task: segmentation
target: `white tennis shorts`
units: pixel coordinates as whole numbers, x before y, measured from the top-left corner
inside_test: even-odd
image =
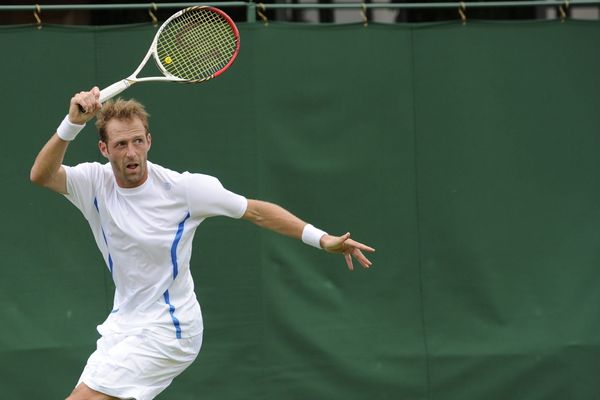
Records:
[[[84,383],[93,390],[121,399],[151,400],[168,387],[174,378],[185,370],[196,359],[202,344],[202,335],[184,339],[168,338],[152,335],[132,335],[110,334],[101,337],[97,342],[97,349],[89,358],[78,383]]]

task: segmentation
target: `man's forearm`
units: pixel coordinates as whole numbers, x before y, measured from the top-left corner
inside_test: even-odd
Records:
[[[257,200],[248,200],[248,207],[243,217],[261,227],[272,230],[280,234],[292,237],[297,239],[301,239],[303,229],[306,223],[285,209],[275,204]]]

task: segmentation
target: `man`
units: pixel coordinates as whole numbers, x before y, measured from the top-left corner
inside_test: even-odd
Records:
[[[95,86],[91,91],[77,93],[70,101],[69,113],[37,156],[31,171],[31,181],[66,196],[86,217],[115,284],[114,307],[106,320],[98,329],[101,335],[95,352],[90,356],[79,381],[67,400],[152,399],[162,391],[196,358],[202,343],[203,322],[189,267],[194,231],[205,218],[218,215],[245,219],[275,232],[302,240],[306,243],[333,253],[344,254],[349,269],[353,269],[352,256],[364,267],[369,268],[372,264],[361,251],[373,252],[372,248],[350,239],[350,234],[332,236],[306,223],[279,206],[264,201],[252,200],[226,190],[216,178],[207,175],[175,172],[146,160],[152,141],[148,126],[148,115],[142,105],[134,101],[119,100],[101,105],[99,101],[99,89]],[[107,164],[83,163],[73,167],[61,165],[68,145],[94,115],[100,137],[99,150],[108,160]]]

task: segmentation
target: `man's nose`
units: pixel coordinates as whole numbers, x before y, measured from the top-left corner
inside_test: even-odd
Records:
[[[127,151],[126,153],[127,157],[131,157],[135,156],[135,149],[133,143],[129,143],[127,147]]]

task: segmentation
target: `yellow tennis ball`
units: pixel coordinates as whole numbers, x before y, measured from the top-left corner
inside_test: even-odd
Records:
[[[166,56],[164,60],[166,64],[171,64],[172,62],[172,60],[170,56]]]

